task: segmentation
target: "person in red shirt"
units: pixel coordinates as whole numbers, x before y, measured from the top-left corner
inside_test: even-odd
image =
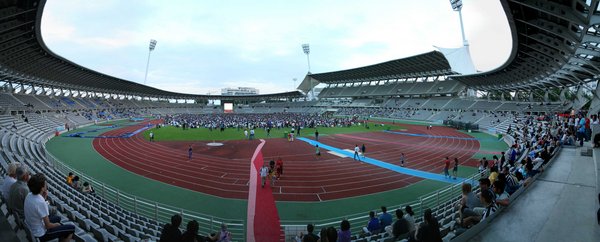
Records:
[[[282,157],[279,157],[276,163],[277,171],[276,175],[278,180],[280,179],[280,177],[283,173],[283,162],[281,158]]]
[[[444,163],[445,163],[444,170],[445,178],[451,178],[449,173],[449,169],[450,163],[449,157],[446,157]]]
[[[584,136],[586,141],[589,141],[591,138],[591,129],[590,127],[591,121],[589,117],[586,117],[585,120],[585,134]]]

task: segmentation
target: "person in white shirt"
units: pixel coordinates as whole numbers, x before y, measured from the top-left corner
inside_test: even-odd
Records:
[[[406,214],[404,214],[404,218],[408,221],[409,225],[409,230],[413,235],[416,229],[414,215],[414,213],[411,206],[407,205],[405,208],[405,210]]]
[[[266,179],[269,172],[268,168],[265,163],[264,165],[263,163],[263,165],[260,170],[261,182],[263,189],[265,184],[266,183]]]
[[[5,201],[9,201],[9,195],[10,187],[17,181],[16,178],[16,169],[20,166],[20,162],[9,163],[7,174],[4,179],[1,192],[3,197]]]
[[[40,242],[49,241],[55,239],[66,242],[71,240],[75,230],[74,225],[64,225],[60,223],[60,217],[54,215],[50,216],[49,214],[48,203],[46,202],[47,190],[46,178],[41,172],[31,177],[28,182],[30,193],[26,196],[24,205],[25,223],[30,230],[33,237],[38,238]]]
[[[360,162],[360,147],[359,149],[358,145],[355,145],[353,159],[355,160],[359,160]]]

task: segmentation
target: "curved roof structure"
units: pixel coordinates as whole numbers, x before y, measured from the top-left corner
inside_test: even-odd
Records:
[[[513,48],[509,58],[505,64],[492,71],[470,75],[456,76],[450,77],[478,90],[504,90],[511,91],[538,88],[572,86],[595,80],[600,72],[600,16],[598,12],[598,0],[585,1],[569,0],[500,0],[507,16],[512,35]]]
[[[597,11],[599,0],[582,1],[574,0],[501,0],[512,33],[513,49],[506,63],[493,71],[471,75],[455,75],[448,62],[440,52],[435,51],[410,57],[353,69],[307,75],[309,80],[328,84],[443,75],[454,75],[451,78],[478,90],[528,90],[532,88],[560,87],[577,85],[597,79],[600,72],[600,16]],[[266,95],[245,96],[198,95],[170,92],[154,88],[94,71],[67,60],[49,50],[41,39],[40,26],[45,0],[0,0],[0,76],[6,81],[57,88],[148,97],[187,99],[253,99],[299,97],[303,94],[298,91]]]
[[[44,43],[40,32],[41,18],[46,0],[1,0],[0,5],[0,77],[6,80],[41,86],[48,86],[54,88],[60,88],[148,97],[186,99],[255,99],[289,97],[302,97],[302,93],[297,91],[273,94],[249,96],[193,95],[166,91],[110,76],[84,67],[70,61],[50,51]]]
[[[352,69],[314,74],[307,75],[320,83],[330,84],[363,81],[370,81],[386,79],[390,79],[407,78],[457,74],[452,71],[449,63],[442,53],[437,51],[430,52],[414,56],[381,63]]]

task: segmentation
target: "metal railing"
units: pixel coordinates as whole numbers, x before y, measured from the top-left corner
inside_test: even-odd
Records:
[[[392,212],[398,209],[403,209],[407,205],[411,206],[415,215],[414,217],[417,222],[421,219],[423,214],[426,209],[432,209],[435,214],[438,209],[448,206],[452,206],[453,203],[459,199],[462,193],[462,183],[470,183],[474,191],[480,186],[478,181],[481,177],[483,173],[476,173],[466,178],[462,182],[449,185],[436,191],[421,196],[413,201],[397,205],[387,207],[387,210]],[[362,231],[362,226],[367,224],[369,218],[368,214],[370,210],[364,212],[320,220],[281,220],[281,227],[286,233],[286,239],[294,236],[301,232],[306,230],[306,225],[310,223],[315,226],[315,231],[319,231],[322,227],[339,227],[341,221],[345,219],[349,221],[351,225],[351,230],[352,234],[356,234]],[[378,206],[376,203],[374,206]]]
[[[116,188],[106,184],[84,173],[65,164],[60,161],[46,150],[44,146],[46,157],[54,167],[57,170],[62,174],[66,174],[72,172],[78,175],[82,181],[87,181],[94,187],[96,195],[101,197],[128,211],[157,221],[160,223],[170,223],[170,218],[175,214],[180,214],[183,218],[182,226],[185,226],[188,221],[195,220],[199,223],[199,234],[203,235],[219,231],[222,223],[227,224],[228,229],[232,234],[233,239],[237,241],[241,241],[245,240],[246,236],[245,220],[237,219],[227,219],[184,209],[177,207],[161,203],[141,197],[126,193]]]

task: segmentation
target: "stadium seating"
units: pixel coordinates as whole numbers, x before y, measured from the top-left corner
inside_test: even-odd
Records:
[[[42,143],[58,128],[69,122],[75,126],[93,123],[94,119],[106,117],[127,117],[132,114],[222,113],[220,106],[209,105],[173,104],[162,102],[123,100],[105,100],[98,98],[69,98],[0,93],[0,101],[5,100],[7,106],[16,107],[12,110],[20,110],[23,102],[32,102],[36,106],[49,107],[48,111],[53,110],[69,109],[69,112],[26,112],[27,122],[21,116],[0,115],[0,128],[8,132],[0,132],[1,162],[3,166],[11,162],[22,162],[31,167],[34,172],[42,172],[48,176],[51,187],[56,188],[51,197],[52,205],[56,206],[64,220],[73,222],[77,226],[76,241],[136,241],[142,238],[155,239],[159,236],[161,227],[157,221],[136,214],[99,196],[87,196],[62,183],[64,173],[52,167],[53,162],[47,159]],[[435,98],[391,98],[377,104],[373,99],[364,98],[342,101],[322,101],[283,103],[264,103],[236,106],[235,111],[242,113],[307,112],[324,112],[326,107],[339,107],[337,114],[396,118],[437,122],[448,119],[479,123],[483,129],[496,132],[505,132],[509,125],[514,125],[515,115],[499,112],[510,111],[529,105],[525,103],[478,100],[469,100],[445,97]],[[456,214],[452,206],[460,197],[455,194],[444,199],[444,203],[434,205],[434,213],[441,225],[441,232],[448,238],[455,236],[454,227]],[[387,241],[391,238],[385,233],[362,238],[354,230],[356,241]],[[16,230],[18,221],[6,213]],[[362,224],[366,218],[359,218],[352,224]],[[563,104],[545,105],[550,110]],[[542,110],[539,105],[532,105],[531,110]],[[24,237],[27,231],[19,230],[20,237]],[[14,121],[18,129],[10,130]],[[418,89],[425,89],[430,84],[425,84]],[[417,217],[417,223],[423,219]]]

